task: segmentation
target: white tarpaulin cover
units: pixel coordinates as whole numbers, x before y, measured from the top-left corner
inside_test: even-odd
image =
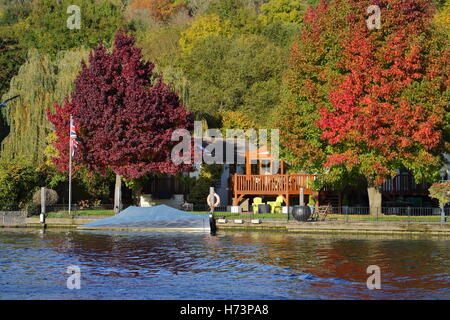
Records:
[[[130,228],[137,229],[135,228],[177,229],[197,229],[200,231],[210,231],[209,218],[208,214],[199,214],[186,212],[164,205],[157,205],[159,206],[145,207],[141,207],[131,206],[114,216],[99,220],[80,226],[81,229],[103,229]]]

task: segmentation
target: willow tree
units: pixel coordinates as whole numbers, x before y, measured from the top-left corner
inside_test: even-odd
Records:
[[[18,160],[28,164],[37,166],[45,161],[45,155],[44,151],[48,143],[47,135],[55,130],[46,117],[46,109],[63,100],[72,90],[74,80],[81,66],[80,62],[82,58],[87,56],[87,51],[82,50],[70,51],[61,53],[57,60],[53,62],[47,55],[39,53],[36,49],[31,49],[28,54],[27,61],[21,66],[17,75],[11,81],[9,91],[2,97],[5,99],[12,96],[19,95],[17,99],[10,102],[7,108],[3,108],[2,111],[9,127],[9,134],[2,142],[2,150],[1,157],[5,159]]]

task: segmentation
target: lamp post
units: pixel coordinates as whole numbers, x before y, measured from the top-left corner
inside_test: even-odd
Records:
[[[441,223],[446,223],[445,210],[444,211],[445,203],[441,208]],[[444,182],[447,171],[444,166],[440,170],[441,181]]]
[[[445,167],[442,167],[440,170],[441,183],[442,182],[444,182],[447,171]],[[445,211],[444,209],[445,205],[444,203],[441,208],[441,223],[445,223],[446,222]]]

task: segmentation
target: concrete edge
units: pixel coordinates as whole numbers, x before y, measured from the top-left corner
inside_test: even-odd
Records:
[[[441,224],[439,223],[410,223],[388,222],[339,222],[337,221],[303,222],[280,220],[266,220],[262,219],[260,224],[255,224],[250,221],[244,220],[243,223],[235,223],[231,221],[224,223],[217,223],[217,230],[233,230],[278,231],[294,233],[317,234],[345,234],[404,235],[419,235],[450,236],[450,223]],[[96,217],[93,219],[48,218],[45,225],[39,224],[39,218],[27,218],[26,225],[0,225],[0,228],[40,228],[44,227],[57,228],[77,228],[82,225],[100,219]],[[114,228],[108,230],[147,231],[155,231],[155,229],[141,228]],[[79,228],[79,230],[90,230],[87,228]],[[97,228],[95,230],[107,230]]]

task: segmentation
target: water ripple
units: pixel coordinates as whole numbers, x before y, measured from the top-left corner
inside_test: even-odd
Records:
[[[450,240],[400,240],[370,238],[352,239],[334,239],[330,237],[307,237],[296,235],[275,233],[241,232],[219,233],[216,237],[205,234],[71,231],[50,230],[44,233],[34,230],[5,229],[0,231],[0,299],[409,299],[450,298]],[[368,290],[366,284],[367,277],[366,268],[371,264],[380,266],[382,274],[382,290]],[[67,290],[66,283],[68,275],[66,271],[69,265],[77,265],[81,268],[82,290]]]

